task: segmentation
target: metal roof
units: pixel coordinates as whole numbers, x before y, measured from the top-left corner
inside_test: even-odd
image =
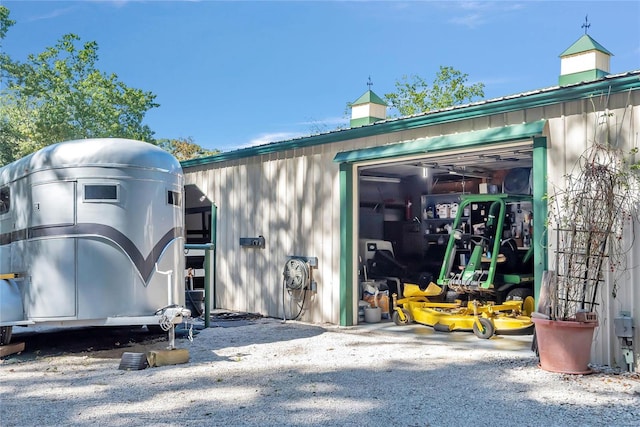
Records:
[[[351,104],[354,105],[352,106],[370,103],[382,105],[386,106],[387,104],[385,101],[372,91],[368,89],[368,91]]]
[[[592,50],[596,50],[612,56],[614,55],[592,38],[589,35],[585,34],[561,54],[560,57],[568,56],[590,51]]]
[[[183,168],[187,168],[268,154],[293,149],[299,149],[324,144],[344,141],[438,124],[538,107],[625,91],[640,89],[640,70],[613,75],[608,75],[598,80],[548,88],[441,109],[404,117],[387,119],[358,127],[334,131],[220,153],[207,157],[189,160],[181,162]]]

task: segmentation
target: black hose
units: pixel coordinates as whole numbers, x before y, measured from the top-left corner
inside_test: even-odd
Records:
[[[195,310],[198,315],[198,317],[202,316],[203,312],[200,310],[198,308],[195,303],[195,302],[192,297],[190,292],[188,291],[186,291],[186,293],[192,306],[193,306]]]
[[[284,305],[284,292],[286,288],[286,279],[283,279],[283,319],[284,321],[289,320],[296,320],[299,318],[303,311],[304,307],[304,302],[306,298],[307,289],[306,285],[304,288],[304,292],[303,295],[302,302],[299,306],[300,308],[298,312],[295,316],[291,318],[287,318],[286,313],[286,311]],[[289,295],[291,296],[292,292],[291,290],[288,290]]]

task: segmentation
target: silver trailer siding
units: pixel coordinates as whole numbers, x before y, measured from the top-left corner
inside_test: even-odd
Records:
[[[172,304],[184,307],[184,289],[183,176],[179,162],[170,154],[148,143],[122,139],[87,139],[54,144],[0,169],[0,276],[0,326],[31,325],[41,323],[61,325],[129,325],[159,323],[158,311]],[[170,276],[160,272],[172,271]]]

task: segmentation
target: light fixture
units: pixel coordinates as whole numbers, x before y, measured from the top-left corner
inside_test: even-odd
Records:
[[[361,175],[360,178],[361,181],[373,182],[388,183],[401,183],[401,178],[391,177],[377,176]]]
[[[451,175],[461,176],[465,178],[487,178],[487,176],[485,175],[481,175],[472,173],[468,173],[463,171],[458,171],[450,170],[448,173]]]

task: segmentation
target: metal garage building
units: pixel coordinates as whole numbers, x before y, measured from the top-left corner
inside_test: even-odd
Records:
[[[385,119],[383,102],[370,90],[354,103],[352,128],[233,151],[182,163],[188,188],[184,205],[193,218],[187,222],[188,236],[210,236],[208,201],[216,203],[214,230],[217,250],[213,307],[253,312],[279,318],[292,313],[288,294],[284,299],[283,268],[292,255],[304,257],[312,263],[313,290],[305,291],[301,319],[307,322],[352,325],[358,322],[359,278],[359,238],[386,238],[387,226],[397,225],[395,244],[420,248],[425,239],[425,195],[476,192],[482,183],[504,188],[506,176],[514,169],[531,171],[526,191],[533,195],[531,213],[537,226],[532,227],[536,292],[539,288],[542,274],[552,262],[553,247],[542,226],[547,215],[545,196],[550,185],[561,185],[564,176],[594,137],[594,125],[602,111],[612,115],[623,146],[637,149],[640,129],[640,70],[609,76],[609,52],[586,34],[563,53],[558,86],[396,119]],[[635,323],[635,343],[640,339],[640,270],[632,269],[618,289],[617,297],[603,303],[599,312],[600,325],[591,360],[612,365],[620,363],[620,344],[613,332],[612,319],[624,311],[630,313]],[[640,243],[636,238],[629,256],[629,265],[640,265]]]

